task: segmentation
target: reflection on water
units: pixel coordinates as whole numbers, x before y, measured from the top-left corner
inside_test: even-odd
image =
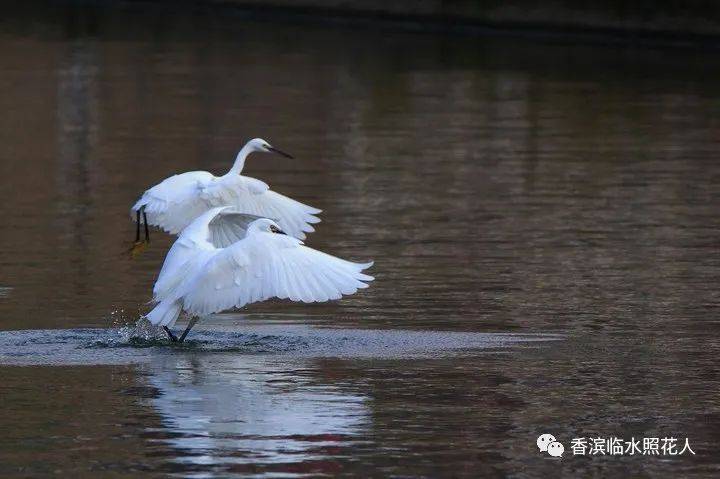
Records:
[[[147,374],[149,383],[159,392],[151,404],[161,417],[163,428],[158,430],[166,443],[177,450],[178,456],[175,460],[184,464],[208,466],[250,464],[312,463],[314,471],[318,473],[318,462],[343,454],[343,448],[362,438],[358,435],[368,422],[367,397],[346,392],[329,384],[318,384],[311,378],[316,372],[312,362],[287,361],[265,356],[204,356],[197,357],[165,356],[148,364],[142,371]]]
[[[55,4],[6,8],[0,26],[0,327],[22,333],[2,333],[0,476],[131,474],[212,477],[335,473],[363,477],[652,476],[715,476],[720,463],[716,454],[720,428],[717,310],[720,300],[718,119],[720,62],[712,52],[532,43],[507,39],[440,36],[262,21],[247,15],[137,6],[80,8]],[[151,249],[135,262],[125,254],[134,233],[127,210],[142,190],[173,173],[198,169],[226,172],[241,144],[255,135],[265,137],[297,156],[294,162],[265,156],[251,157],[246,170],[280,191],[323,209],[322,222],[307,244],[352,259],[375,258],[375,283],[363,293],[330,305],[257,304],[241,316],[219,316],[184,349],[106,341],[113,328],[133,322],[144,308],[171,237],[155,233]],[[574,436],[689,437],[697,456],[689,458],[565,458],[561,463],[537,455],[534,438],[546,431],[567,442]],[[488,349],[463,335],[469,333],[557,334],[556,339]],[[245,333],[257,321],[272,323],[279,333]],[[418,337],[405,331],[459,333]],[[431,344],[432,354],[413,354]],[[295,330],[307,323],[312,333]]]
[[[119,452],[134,447],[138,436],[143,439],[143,460],[151,460],[153,468],[197,476],[261,474],[308,475],[380,471],[389,466],[384,461],[401,462],[413,458],[412,442],[402,438],[404,428],[429,421],[436,423],[433,442],[445,454],[458,452],[447,448],[457,430],[447,427],[468,417],[465,410],[447,411],[443,421],[436,421],[425,403],[438,394],[433,385],[442,376],[464,389],[463,398],[491,406],[498,397],[470,384],[474,364],[486,353],[564,339],[547,335],[517,335],[425,331],[329,329],[285,324],[266,324],[259,317],[249,325],[244,317],[223,316],[203,321],[184,345],[169,345],[165,338],[132,336],[129,329],[24,330],[0,332],[0,364],[20,366],[52,366],[63,372],[53,380],[64,400],[73,405],[75,389],[82,404],[88,397],[103,396],[103,401],[118,402],[101,394],[121,395],[128,418],[119,423],[112,412],[73,414],[72,425],[67,424],[66,411],[39,407],[31,401],[41,401],[43,396],[25,389],[12,373],[2,387],[8,394],[8,427],[30,412],[34,419],[11,438],[15,441],[31,441],[44,422],[53,425],[53,440],[47,445],[49,457],[70,434],[79,434],[102,450],[91,455],[90,462],[119,448],[118,457],[102,467],[121,468],[126,460]],[[75,384],[89,366],[138,364],[132,371],[123,370],[122,388],[108,387],[107,376],[88,375],[85,384]],[[11,453],[5,471],[14,472],[26,461],[25,455]],[[121,444],[107,440],[103,427],[120,429]],[[479,387],[498,386],[508,381],[502,374],[492,373],[492,380]],[[62,471],[83,470],[83,466],[59,461]],[[47,367],[29,375],[44,384]]]

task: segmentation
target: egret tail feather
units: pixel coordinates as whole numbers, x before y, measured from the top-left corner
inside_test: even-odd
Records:
[[[146,315],[147,319],[154,325],[168,326],[169,327],[173,325],[179,316],[181,309],[181,302],[177,301],[161,301],[157,306]]]

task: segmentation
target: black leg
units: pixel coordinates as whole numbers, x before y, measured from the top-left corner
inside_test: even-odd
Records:
[[[150,242],[149,235],[149,230],[147,218],[145,210],[145,206],[143,206],[142,209],[144,222],[145,240],[148,244]]]
[[[167,326],[163,326],[163,328],[167,334],[169,338],[172,342],[178,342],[178,339],[171,331]]]
[[[140,240],[140,220],[141,222],[140,213],[140,209],[138,209],[136,213],[136,237],[135,241],[137,244]]]
[[[180,337],[178,341],[182,343],[189,332],[199,319],[198,317],[192,317],[188,325]]]

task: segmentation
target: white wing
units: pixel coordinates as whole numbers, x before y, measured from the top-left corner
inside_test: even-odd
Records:
[[[228,174],[221,177],[216,177],[208,172],[196,171],[173,176],[146,191],[133,207],[131,216],[136,220],[136,212],[144,205],[149,224],[157,226],[172,234],[178,234],[200,215],[214,207],[231,206],[238,212],[274,219],[286,233],[303,240],[306,233],[315,231],[311,225],[321,221],[315,215],[322,211],[270,190],[267,184],[259,180],[236,174]]]
[[[216,177],[210,173],[202,171],[195,171],[172,176],[146,191],[132,208],[131,218],[136,219],[136,212],[143,206],[149,224],[155,225],[172,234],[177,234],[190,224],[197,217],[212,207],[200,197],[201,190],[214,181]]]
[[[228,174],[203,188],[201,195],[207,203],[213,206],[229,205],[234,207],[235,211],[269,218],[275,220],[286,233],[299,239],[305,239],[306,234],[314,231],[312,225],[321,221],[315,215],[322,211],[270,190],[267,184],[257,179],[235,174]]]
[[[183,309],[194,315],[209,314],[275,297],[305,302],[323,302],[354,293],[374,278],[361,272],[373,263],[360,264],[347,261],[304,246],[298,240],[288,236],[260,232],[214,254],[197,272],[193,281],[187,283],[183,289]]]
[[[232,212],[232,207],[226,208],[211,220],[208,225],[208,235],[207,240],[216,248],[225,248],[233,244],[242,239],[246,236],[248,225],[261,217],[249,214]]]
[[[186,278],[191,277],[193,271],[203,264],[213,254],[216,249],[223,248],[245,237],[249,224],[259,218],[253,215],[241,214],[232,212],[230,207],[217,207],[201,215],[193,221],[184,229],[167,254],[160,273],[153,289],[154,301],[159,301],[168,296],[180,286]]]
[[[199,248],[194,242],[186,238],[179,238],[171,247],[164,261],[162,268],[153,288],[153,301],[158,302],[170,296],[182,284],[184,280],[191,276],[192,271],[200,265],[200,255],[213,250],[203,249]]]

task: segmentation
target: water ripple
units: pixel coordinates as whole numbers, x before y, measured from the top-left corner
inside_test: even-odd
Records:
[[[24,330],[0,332],[0,364],[25,365],[116,364],[142,363],[157,355],[192,353],[234,353],[246,355],[270,354],[303,357],[356,357],[402,358],[444,356],[494,348],[503,348],[533,341],[559,340],[562,336],[397,330],[331,329],[284,325],[258,326],[248,326],[230,331],[219,329],[194,329],[191,338],[182,344],[172,344],[160,334],[137,333],[131,328],[84,328],[61,330]]]

